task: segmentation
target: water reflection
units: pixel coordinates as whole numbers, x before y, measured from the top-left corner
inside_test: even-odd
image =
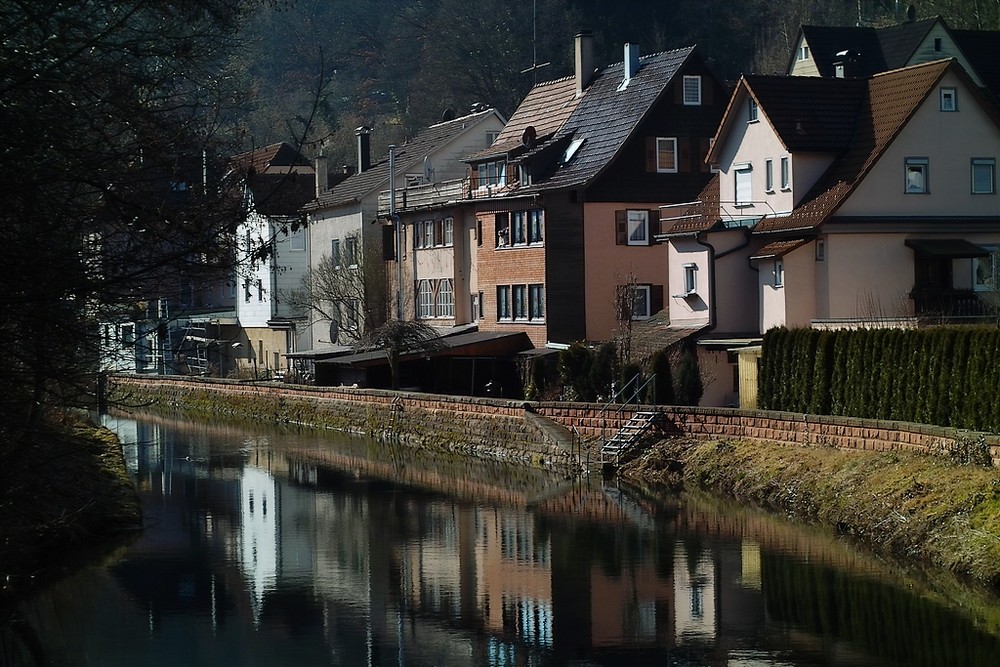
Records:
[[[943,602],[916,593],[892,571],[831,539],[758,514],[688,497],[652,500],[597,483],[581,484],[538,471],[424,456],[367,441],[294,431],[259,433],[223,425],[189,425],[150,418],[111,423],[122,436],[128,469],[142,493],[147,531],[121,558],[89,568],[36,597],[19,610],[20,623],[41,638],[47,664],[62,665],[587,665],[985,665],[1000,652],[995,626],[974,623]],[[0,663],[33,664],[23,634],[8,628],[0,634]]]

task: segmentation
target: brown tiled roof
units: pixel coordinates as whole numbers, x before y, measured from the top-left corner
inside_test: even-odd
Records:
[[[765,259],[781,257],[790,252],[805,244],[808,240],[799,238],[800,239],[791,239],[776,241],[767,244],[753,254],[749,259]]]
[[[231,168],[247,173],[251,169],[257,174],[273,171],[280,167],[305,166],[311,166],[311,162],[297,150],[285,142],[280,142],[235,155],[230,160]]]
[[[530,126],[534,128],[536,136],[540,141],[551,136],[562,127],[582,98],[576,96],[576,88],[575,77],[565,77],[560,79],[539,83],[533,87],[519,105],[492,145],[467,157],[467,162],[505,155],[510,151],[523,149],[522,137],[526,128]]]
[[[395,165],[397,174],[413,171],[416,165],[421,165],[424,157],[445,145],[487,117],[496,114],[496,110],[491,109],[464,116],[430,126],[422,130],[410,140],[395,148]],[[367,170],[350,176],[306,205],[304,209],[308,211],[316,211],[357,201],[373,192],[384,189],[389,179],[389,162],[387,154]]]
[[[709,182],[699,195],[696,204],[688,207],[679,207],[667,209],[661,209],[661,235],[666,236],[688,235],[709,230],[720,222],[720,177],[717,173]]]
[[[962,76],[967,76],[954,60],[943,60],[884,73],[870,78],[857,117],[853,140],[789,216],[763,218],[753,230],[757,233],[778,232],[814,228],[822,224],[841,204],[853,189],[866,175],[948,69],[952,68]],[[824,80],[833,83],[835,79]]]

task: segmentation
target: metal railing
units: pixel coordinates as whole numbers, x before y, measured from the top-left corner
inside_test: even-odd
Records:
[[[614,393],[608,403],[604,405],[596,417],[601,421],[601,437],[602,443],[607,442],[607,424],[609,411],[613,407],[617,406],[613,413],[616,423],[621,420],[619,416],[626,406],[632,404],[638,404],[641,393],[656,377],[655,373],[640,385],[641,374],[637,373],[634,377],[627,381],[622,388]],[[634,389],[627,400],[619,402],[618,399],[627,394],[634,385]],[[655,404],[655,385],[654,383],[652,400]]]

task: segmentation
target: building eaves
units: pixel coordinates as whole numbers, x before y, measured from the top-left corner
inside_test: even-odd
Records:
[[[833,77],[835,73],[834,63],[838,60],[837,54],[844,51],[850,51],[856,60],[855,64],[860,70],[859,75],[864,76],[887,69],[876,29],[868,27],[840,26],[818,26],[802,25],[799,34],[804,37],[812,59],[821,77]],[[792,52],[785,72],[790,74],[797,58],[797,52]]]
[[[689,236],[709,231],[721,222],[720,213],[720,175],[716,174],[705,187],[699,195],[695,203],[684,207],[672,207],[668,209],[661,209],[660,214],[661,230],[657,238],[662,239],[681,236]]]
[[[754,233],[769,233],[808,229],[818,227],[831,216],[867,174],[927,97],[947,70],[951,68],[968,80],[962,68],[950,59],[905,68],[876,75],[867,80],[867,88],[855,129],[853,140],[789,216],[763,218],[754,228]]]

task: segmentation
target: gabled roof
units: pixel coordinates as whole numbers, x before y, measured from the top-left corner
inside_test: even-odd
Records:
[[[1000,68],[997,63],[997,58],[1000,53],[1000,31],[966,30],[951,30],[951,34],[987,90],[996,98],[1000,98]]]
[[[395,164],[397,175],[412,171],[416,165],[422,164],[424,157],[435,152],[490,116],[499,116],[494,109],[488,110],[464,116],[430,126],[420,131],[416,136],[395,148]],[[384,189],[389,179],[389,161],[387,155],[366,170],[351,176],[310,202],[303,208],[307,211],[315,211],[355,202],[372,193]]]
[[[844,51],[851,51],[855,58],[855,76],[866,78],[876,73],[905,67],[927,34],[940,19],[935,18],[905,23],[882,28],[843,26],[801,26],[797,43],[804,37],[813,59],[821,77],[834,77],[834,64],[838,59],[837,54]],[[798,54],[792,52],[786,67],[786,74],[791,72]]]
[[[951,70],[964,79],[972,91],[975,86],[963,69],[952,58],[879,74],[869,79],[860,101],[852,141],[789,216],[762,218],[753,231],[763,233],[816,228],[829,218],[870,170],[947,71]],[[834,84],[836,79],[824,80]]]
[[[314,170],[309,160],[285,141],[235,155],[229,159],[230,177],[246,184],[253,197],[253,205],[258,213],[269,216],[296,215],[299,209],[315,196],[315,181]]]
[[[624,77],[624,62],[608,66],[596,75],[573,112],[553,139],[557,141],[570,138],[574,141],[583,140],[577,151],[568,162],[559,166],[551,177],[522,191],[543,190],[584,186],[606,169],[644,118],[649,114],[655,103],[664,93],[676,74],[693,52],[696,47],[687,47],[639,58],[640,67],[626,88],[621,87]]]
[[[519,150],[525,147],[522,141],[525,130],[529,127],[534,128],[535,137],[540,140],[550,137],[563,126],[583,96],[577,97],[575,77],[572,76],[536,84],[524,98],[492,145],[467,157],[465,161],[474,161],[507,155],[511,151]]]
[[[311,167],[311,162],[292,146],[284,142],[280,142],[235,155],[230,160],[230,168],[245,173],[252,171],[257,174],[272,172],[289,173],[289,167]]]

